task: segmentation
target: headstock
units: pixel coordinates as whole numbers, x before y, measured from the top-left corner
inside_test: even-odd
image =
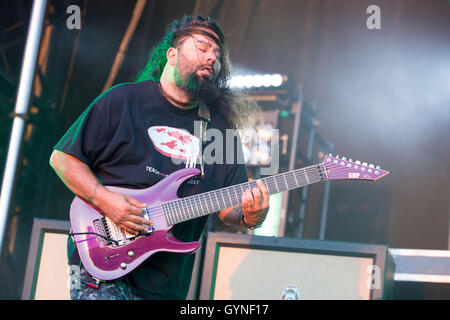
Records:
[[[349,179],[366,180],[375,181],[389,174],[389,172],[380,168],[379,166],[375,166],[372,164],[366,164],[368,162],[354,161],[345,157],[333,156],[331,154],[324,157],[322,164],[325,170],[325,174],[327,179]]]

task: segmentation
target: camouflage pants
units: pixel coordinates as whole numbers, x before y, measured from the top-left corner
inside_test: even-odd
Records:
[[[70,265],[70,292],[71,300],[142,300],[142,298],[132,294],[131,290],[127,284],[123,280],[119,279],[112,281],[98,281],[90,276],[86,269],[82,266]]]

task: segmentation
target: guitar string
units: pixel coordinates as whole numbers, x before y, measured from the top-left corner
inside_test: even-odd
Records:
[[[154,207],[148,207],[151,211],[149,217],[153,223],[160,223],[165,221],[164,212],[164,208],[170,212],[167,212],[176,223],[212,213],[220,209],[221,206],[229,207],[241,203],[243,192],[243,186],[247,186],[246,190],[257,186],[255,181],[248,182],[204,193],[170,201],[166,203],[166,208],[162,206]],[[315,165],[298,169],[264,178],[259,180],[264,180],[270,194],[273,194],[289,190],[292,190],[291,185],[294,184],[293,189],[300,187],[306,182],[309,183],[308,174],[318,174],[318,165]],[[351,168],[334,163],[324,164],[329,171],[335,173],[344,172]],[[281,191],[278,191],[283,180],[287,188]],[[297,177],[297,173],[305,173],[305,178],[301,177]],[[206,214],[202,204],[204,202],[206,209]],[[218,209],[215,208],[215,201],[218,205]],[[238,186],[242,190],[235,190]],[[210,200],[205,199],[208,194]],[[234,193],[234,199],[230,194]],[[220,196],[223,201],[219,201]],[[210,206],[214,210],[210,211]],[[197,210],[193,209],[195,205]],[[275,192],[275,187],[278,192]],[[227,194],[224,197],[224,192]]]
[[[172,221],[168,224],[173,224],[209,214],[218,210],[223,206],[219,203],[222,202],[224,207],[230,207],[241,202],[241,198],[243,193],[243,187],[247,187],[245,189],[256,187],[256,181],[252,181],[233,186],[212,191],[205,193],[171,201],[170,203],[166,203],[166,207],[170,212],[166,212],[171,216],[167,219]],[[306,175],[314,173],[318,178],[318,165],[314,165],[309,167],[298,169],[288,172],[260,179],[265,181],[270,193],[274,194],[280,192],[299,187],[310,182]],[[195,211],[193,205],[198,205],[201,196],[206,197],[207,193],[211,199],[211,193],[215,199],[203,201],[207,208],[207,212],[196,210]],[[230,195],[230,188],[237,194],[236,187],[240,187],[239,194],[241,196],[234,201]],[[280,179],[284,179],[287,189],[280,191]],[[301,177],[297,178],[297,173],[305,173],[305,178]],[[228,199],[225,199],[223,192],[228,190]],[[215,208],[214,200],[217,204],[219,209]],[[209,208],[210,204],[213,210],[212,212]],[[219,201],[220,196],[223,201]],[[294,187],[292,188],[293,183]]]
[[[233,188],[236,194],[235,186],[239,186],[246,185],[250,188],[255,187],[257,182],[253,181],[237,185],[208,192],[213,194],[219,208],[217,210],[213,200],[209,200],[201,199],[202,195],[204,197],[205,193],[171,201],[172,205],[173,206],[167,205],[168,213],[174,221],[173,224],[192,219],[197,217],[206,215],[219,210],[222,205],[219,202],[217,198],[223,197],[222,198],[224,207],[230,207],[242,202],[238,199],[233,199],[230,194],[230,189]],[[305,173],[318,173],[318,165],[303,168],[261,179],[259,180],[265,180],[268,189],[274,188],[276,186],[278,192],[272,192],[275,193],[291,190],[291,184],[295,182],[294,189],[303,186],[298,184],[299,179],[303,184],[305,181],[309,183],[309,179],[301,178],[297,178],[296,174],[302,171]],[[339,164],[330,163],[325,164],[327,171],[334,173],[346,172],[352,168]],[[279,191],[279,184],[281,177],[285,182],[287,189]],[[201,212],[198,207],[203,201],[207,209],[206,213],[202,205]],[[209,204],[210,204],[213,210],[212,212],[209,208]],[[194,210],[194,205],[197,206],[197,210]],[[375,168],[369,168],[375,170],[382,170]],[[321,179],[313,182],[319,182]],[[272,177],[272,181],[268,180]],[[239,193],[243,193],[241,190]]]
[[[220,189],[167,202],[165,207],[171,212],[165,212],[163,206],[153,207],[146,207],[150,209],[149,218],[153,223],[159,224],[166,223],[171,225],[215,212],[220,209],[221,205],[216,194],[220,193],[225,207],[229,207],[241,203],[243,192],[243,186],[247,186],[246,190],[250,189],[257,186],[256,181],[248,182]],[[353,168],[334,163],[325,163],[298,169],[264,178],[260,179],[264,182],[269,190],[269,194],[273,194],[301,187],[310,183],[308,174],[314,174],[318,177],[318,167],[324,165],[328,172],[338,173],[347,171]],[[279,184],[281,177],[287,188],[279,192]],[[170,214],[171,223],[168,222],[164,214]],[[297,173],[305,173],[305,178],[297,177]],[[234,200],[230,193],[231,188],[235,195]],[[225,190],[228,195],[228,200],[223,193]],[[218,209],[215,208],[214,200],[218,204]],[[206,212],[205,214],[202,202],[206,207]],[[205,200],[208,193],[210,200]],[[194,204],[197,208],[196,213],[194,209]],[[291,184],[295,184],[293,188],[290,187]],[[212,200],[211,194],[216,199]],[[313,182],[318,182],[323,179],[320,179]],[[210,211],[210,206],[214,210]],[[238,186],[241,190],[237,191]],[[201,211],[198,210],[200,205]]]
[[[221,205],[220,202],[222,202],[224,207],[230,207],[241,202],[244,187],[247,189],[252,188],[256,186],[256,182],[253,181],[209,192],[209,198],[211,199],[211,193],[214,197],[214,199],[205,201],[206,193],[176,200],[166,206],[169,212],[171,222],[176,223],[194,218],[199,216],[203,216],[216,211],[220,209]],[[311,170],[307,170],[313,168],[314,173],[317,174],[317,167],[315,164],[314,166],[302,169],[299,169],[285,173],[261,179],[265,181],[270,193],[275,193],[280,192],[278,183],[281,178],[283,178],[287,188],[286,190],[289,190],[296,179],[295,186],[294,188],[299,187],[298,181],[299,179],[303,185],[309,179],[293,177],[295,174],[302,171],[311,173]],[[192,210],[194,205],[199,206],[197,205],[203,201],[208,210],[206,211]],[[233,199],[230,194],[231,188],[237,196],[236,186],[241,186],[239,192],[240,196]],[[215,199],[218,206],[217,210],[215,207],[214,201]],[[225,190],[228,195],[228,200],[224,194]],[[223,201],[218,201],[221,196]],[[290,175],[287,180],[286,175]],[[274,191],[276,185],[277,192]],[[267,179],[273,178],[272,181]],[[210,206],[212,207],[212,211],[210,210]]]

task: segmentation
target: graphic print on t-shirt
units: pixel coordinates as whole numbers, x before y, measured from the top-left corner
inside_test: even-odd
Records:
[[[148,129],[148,134],[156,150],[168,157],[187,160],[189,158],[193,158],[198,159],[200,151],[199,144],[199,139],[185,130],[166,126],[153,126]]]

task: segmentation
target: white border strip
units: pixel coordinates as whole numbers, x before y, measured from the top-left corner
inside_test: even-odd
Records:
[[[450,258],[450,250],[431,250],[409,249],[390,249],[391,254],[394,256],[411,256],[432,257],[439,257]]]
[[[434,275],[418,274],[396,273],[395,272],[394,279],[396,281],[405,281],[424,282],[445,283],[450,283],[450,275]]]

